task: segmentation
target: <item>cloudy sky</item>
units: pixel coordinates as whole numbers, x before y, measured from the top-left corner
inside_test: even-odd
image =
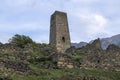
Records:
[[[50,15],[56,10],[66,12],[68,17],[70,33],[72,42],[77,42],[84,41],[88,42],[91,40],[98,38],[98,37],[101,38],[107,37],[118,34],[120,33],[120,0],[0,0],[0,42],[5,43],[9,41],[7,40],[13,36],[13,35],[18,34],[30,36],[34,41],[42,43],[47,43],[49,42],[49,38],[50,20]]]

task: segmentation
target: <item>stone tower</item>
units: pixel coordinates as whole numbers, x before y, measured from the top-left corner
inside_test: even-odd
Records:
[[[50,45],[55,46],[59,53],[60,52],[65,52],[66,50],[66,49],[70,48],[71,44],[70,41],[70,37],[68,25],[67,14],[63,12],[57,11],[56,11],[51,15],[50,28]]]

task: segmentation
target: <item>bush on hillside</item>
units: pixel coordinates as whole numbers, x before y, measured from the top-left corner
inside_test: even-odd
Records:
[[[14,35],[10,40],[9,38],[9,43],[12,44],[16,45],[22,48],[24,48],[25,45],[31,43],[33,43],[33,40],[28,36],[16,34],[17,35]]]

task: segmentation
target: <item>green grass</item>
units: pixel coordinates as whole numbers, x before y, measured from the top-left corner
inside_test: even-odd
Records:
[[[35,72],[37,71],[38,72],[42,73],[42,74],[35,76],[37,75],[30,75],[26,76],[20,75],[16,75],[12,76],[12,79],[15,80],[53,80],[51,79],[55,80],[53,79],[58,80],[60,80],[66,77],[73,79],[80,79],[86,76],[89,77],[95,77],[99,79],[100,80],[120,80],[120,75],[119,77],[120,73],[120,72],[112,71],[97,70],[80,69],[52,69],[54,70],[50,69],[41,69],[37,68],[33,67],[35,68],[32,67]]]
[[[17,75],[13,77],[12,76],[13,80],[51,80],[49,76],[19,76]]]
[[[88,77],[95,77],[99,80],[120,80],[120,72],[118,71],[119,72],[115,71],[102,70],[94,69],[42,69],[35,65],[31,64],[31,71],[37,73],[37,75],[31,74],[33,75],[20,75],[13,73],[12,73],[8,76],[14,80],[64,80],[64,78],[76,79],[80,79],[87,76]],[[1,73],[0,75],[3,77],[4,75]]]

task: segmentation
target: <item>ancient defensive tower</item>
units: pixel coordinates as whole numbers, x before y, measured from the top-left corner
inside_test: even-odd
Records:
[[[70,37],[68,25],[67,14],[64,12],[56,11],[51,15],[50,26],[50,38],[49,42],[50,40],[50,45],[55,46],[59,53],[60,52],[65,52],[66,50],[66,49],[70,48],[71,44],[70,41]]]

